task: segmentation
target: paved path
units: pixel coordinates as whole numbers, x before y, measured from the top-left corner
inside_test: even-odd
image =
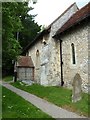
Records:
[[[9,89],[17,94],[23,98],[31,103],[38,108],[41,109],[41,110],[54,118],[84,118],[82,115],[82,117],[72,112],[70,112],[55,105],[46,101],[47,100],[44,100],[34,95],[19,89],[18,89],[7,83],[2,83],[3,86]]]

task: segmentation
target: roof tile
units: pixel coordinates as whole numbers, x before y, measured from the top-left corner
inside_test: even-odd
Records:
[[[57,31],[55,36],[63,32],[68,29],[72,26],[78,23],[87,17],[90,16],[90,1],[89,3],[75,13],[63,26]]]
[[[34,67],[33,60],[32,62],[31,56],[19,56],[17,59],[17,67]]]

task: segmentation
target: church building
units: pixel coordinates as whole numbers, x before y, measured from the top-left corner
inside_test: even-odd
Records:
[[[72,84],[74,76],[78,73],[80,76],[82,80],[82,89],[83,91],[87,91],[89,86],[90,86],[90,82],[88,81],[89,77],[88,76],[89,72],[88,68],[89,60],[88,62],[89,50],[90,50],[89,46],[89,42],[90,36],[89,38],[90,22],[90,3],[89,3],[82,8],[80,10],[77,6],[76,3],[75,3],[68,7],[55,21],[54,21],[45,29],[37,35],[35,39],[29,44],[23,52],[26,56],[26,57],[30,57],[31,65],[31,67],[27,65],[26,64],[27,69],[29,67],[32,72],[33,70],[33,77],[31,77],[29,78],[33,78],[32,81],[45,86],[64,86],[70,88],[72,88]],[[20,74],[25,71],[25,69],[21,70],[21,73],[18,72],[20,72],[20,67],[17,66],[18,80]],[[29,75],[30,76],[28,71],[28,73],[29,74],[25,74],[27,79],[28,78],[27,75]],[[19,57],[23,59],[23,56],[21,56]],[[25,61],[25,57],[24,55],[24,59]],[[18,61],[17,59],[17,63],[18,65]],[[23,64],[22,66],[21,68],[23,68]],[[19,61],[20,63],[20,58]],[[25,75],[24,78],[25,80]],[[19,67],[19,71],[18,69]]]

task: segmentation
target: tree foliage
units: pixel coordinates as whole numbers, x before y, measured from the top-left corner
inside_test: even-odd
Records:
[[[36,34],[37,32],[40,28],[38,30],[38,25],[32,21],[33,16],[29,15],[28,16],[28,11],[32,10],[31,6],[29,9],[28,4],[27,2],[5,2],[3,3],[2,4],[2,49],[3,47],[2,52],[2,62],[3,72],[9,73],[8,72],[8,71],[10,72],[11,67],[12,69],[12,60],[15,60],[20,53],[21,52],[21,48],[24,47],[25,47],[27,39],[30,41],[35,34],[33,35],[33,33],[31,32],[35,31],[31,29],[33,28],[36,29]],[[20,33],[19,40],[17,40],[17,34],[15,33],[19,32]],[[33,36],[32,37],[31,37],[29,36]]]
[[[36,24],[33,18],[36,16],[29,15],[25,17],[25,19],[22,19],[22,22],[23,28],[21,32],[19,32],[19,36],[18,34],[20,45],[21,45],[23,49],[33,40],[34,40],[34,39],[39,31],[40,31],[41,26],[38,26],[37,22]]]

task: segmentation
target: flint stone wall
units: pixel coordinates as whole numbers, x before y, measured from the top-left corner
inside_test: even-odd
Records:
[[[38,40],[28,51],[29,54],[27,55],[31,56],[35,67],[35,76],[34,78],[36,82],[41,84],[44,85],[60,85],[61,83],[60,59],[60,44],[59,40],[56,40],[51,37],[56,33],[56,32],[78,9],[76,5],[75,5],[71,7],[71,9],[60,18],[52,24],[50,34],[49,34],[47,39],[46,40],[44,35],[41,40]],[[88,32],[90,28],[87,26],[90,26],[90,24],[82,24],[75,27],[70,31],[69,31],[60,38],[61,39],[63,40],[62,44],[62,48],[63,56],[62,54],[63,60],[63,73],[65,85],[63,85],[69,88],[72,88],[72,81],[76,73],[79,73],[81,77],[82,81],[82,87],[83,91],[87,92],[89,84],[88,85],[88,81],[90,83],[88,80]],[[71,44],[74,43],[76,56],[76,63],[74,66],[72,63],[72,51]],[[45,45],[42,43],[43,39],[45,39],[47,44]],[[38,58],[36,55],[36,51],[39,50],[39,54]]]
[[[61,18],[60,16],[56,21],[55,20],[51,26],[51,30],[49,40],[50,49],[51,53],[50,51],[51,54],[50,55],[49,68],[50,66],[49,71],[49,76],[47,77],[48,81],[48,85],[60,85],[61,83],[61,76],[60,72],[61,74],[60,63],[60,44],[59,40],[56,40],[52,38],[55,34],[57,30],[61,28],[66,21],[75,13],[78,9],[76,4],[75,4],[70,8],[69,8],[67,12],[62,15],[61,14]]]
[[[64,34],[66,35],[62,34],[64,35],[60,38],[63,40],[62,45],[62,50],[63,66],[63,74],[65,85],[66,86],[70,88],[72,88],[72,81],[76,73],[80,74],[82,81],[82,90],[85,92],[89,91],[88,90],[88,86],[90,86],[88,79],[88,31],[90,24],[90,23],[85,22],[84,24],[81,24],[68,31],[68,32]],[[73,64],[72,61],[72,49],[71,44],[74,43],[75,48],[75,52],[76,64]]]

